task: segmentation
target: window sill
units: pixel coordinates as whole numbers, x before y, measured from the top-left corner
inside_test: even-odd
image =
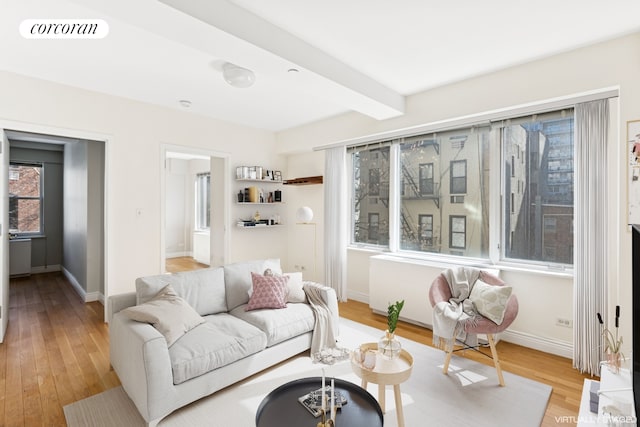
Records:
[[[13,240],[17,240],[36,239],[42,239],[47,237],[46,235],[42,234],[17,234],[13,236],[15,237],[9,239],[10,241]]]
[[[440,257],[414,256],[403,254],[387,252],[370,247],[368,248],[351,246],[347,249],[358,251],[372,253],[377,259],[395,262],[443,268],[443,269],[458,266],[465,266],[479,268],[486,268],[530,274],[534,274],[549,277],[574,278],[573,269],[558,270],[544,266],[536,266],[511,263],[503,263],[491,264],[483,260],[477,259],[462,259],[444,256]]]

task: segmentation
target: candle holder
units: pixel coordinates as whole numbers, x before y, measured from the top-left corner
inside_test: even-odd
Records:
[[[321,409],[321,421],[317,423],[317,427],[335,427],[335,418],[337,413],[338,412],[334,409],[330,416],[327,420],[326,413],[327,412],[325,409]]]

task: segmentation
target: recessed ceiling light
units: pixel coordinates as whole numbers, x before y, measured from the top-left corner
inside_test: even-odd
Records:
[[[180,100],[179,102],[180,106],[186,109],[186,108],[190,108],[192,103],[188,100]]]
[[[299,71],[299,69],[295,68],[292,68],[288,69],[288,72],[291,73],[298,73]]]

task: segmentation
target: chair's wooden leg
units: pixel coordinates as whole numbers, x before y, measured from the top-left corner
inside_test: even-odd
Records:
[[[443,372],[446,376],[448,374],[448,370],[449,366],[452,356],[453,351],[453,347],[452,345],[451,350],[448,350],[446,354],[445,361],[443,368]]]
[[[496,369],[500,385],[503,386],[505,385],[499,359],[493,334],[487,334],[487,338],[489,342],[495,367]]]

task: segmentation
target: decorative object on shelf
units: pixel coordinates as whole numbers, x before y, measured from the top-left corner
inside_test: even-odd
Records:
[[[303,223],[310,223],[313,218],[313,211],[310,207],[304,206],[299,208],[296,212],[296,218],[298,222]]]
[[[279,171],[268,170],[260,166],[237,166],[236,169],[236,180],[261,181],[281,181],[281,175]],[[276,171],[278,175],[276,178]]]
[[[256,203],[258,202],[259,198],[258,188],[254,186],[248,188],[248,200],[245,199],[245,202]]]
[[[608,328],[604,327],[604,323],[601,314],[597,312],[597,317],[602,329],[602,335],[605,341],[605,351],[607,359],[607,365],[615,374],[619,373],[621,365],[625,358],[621,351],[621,346],[623,342],[623,338],[619,336],[619,329],[620,307],[618,304],[615,311],[615,336]]]
[[[225,81],[230,85],[237,88],[245,88],[249,87],[253,85],[255,81],[255,76],[254,72],[250,70],[229,62],[225,62],[222,66],[222,74]]]
[[[280,190],[275,190],[274,193],[274,202],[282,202],[282,195]]]
[[[400,354],[401,348],[401,343],[395,338],[395,332],[400,313],[404,305],[404,299],[388,305],[387,324],[388,328],[386,331],[384,336],[378,341],[378,352],[384,357],[388,359],[395,359]]]
[[[244,194],[243,190],[239,190],[239,192],[237,196],[239,204],[240,203],[244,202]]]

